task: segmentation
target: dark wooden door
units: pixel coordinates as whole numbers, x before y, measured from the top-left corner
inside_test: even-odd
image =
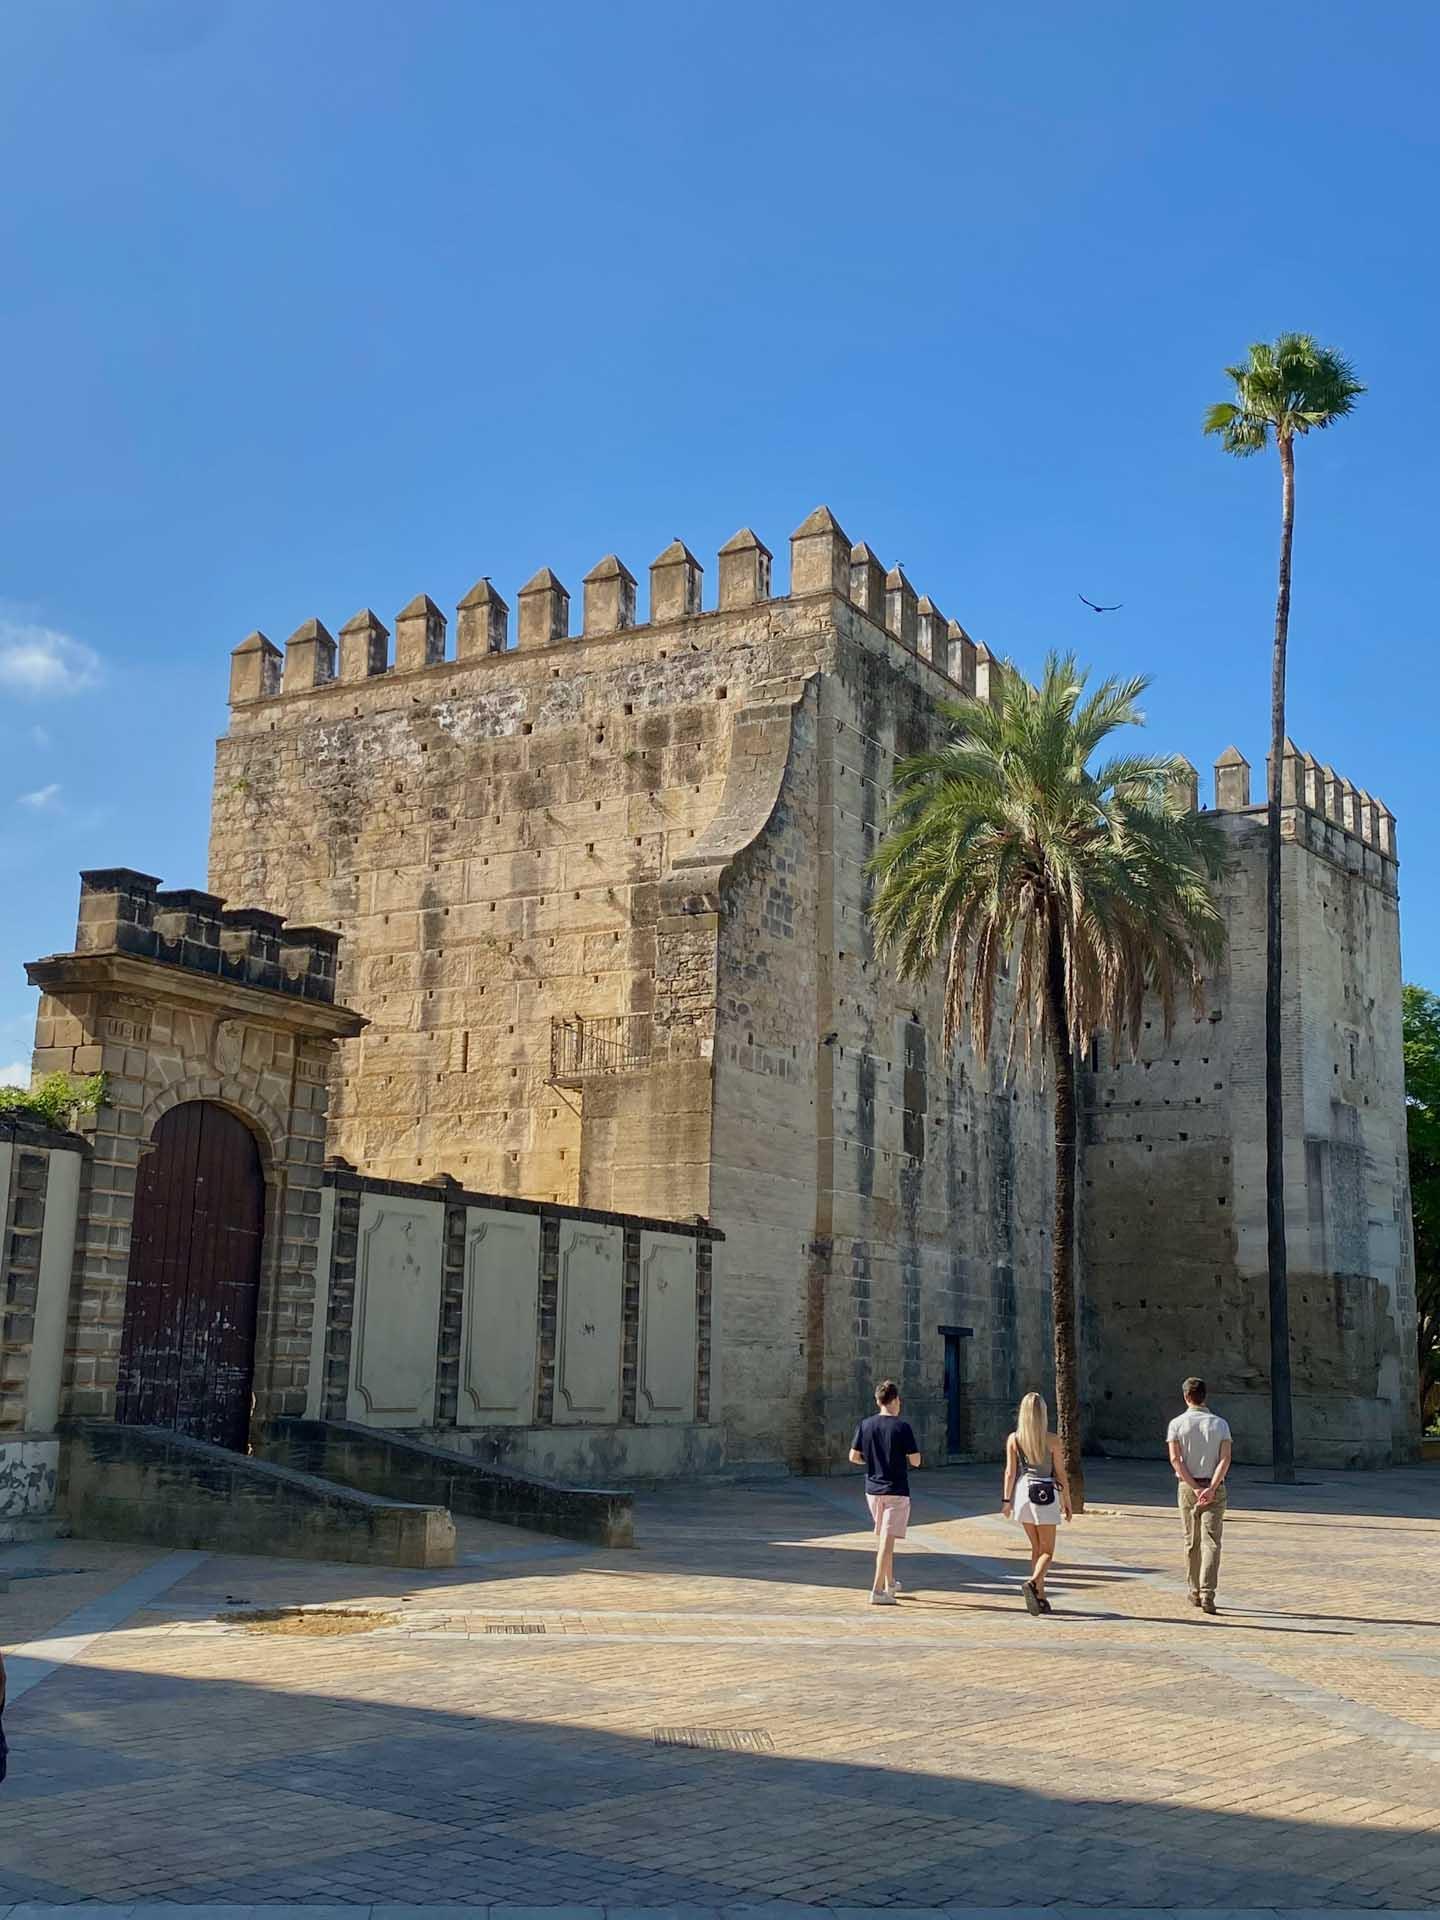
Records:
[[[139,1165],[117,1396],[117,1417],[121,1422],[162,1427],[242,1451],[248,1443],[264,1208],[264,1179],[255,1139],[244,1124],[224,1109],[204,1101],[181,1104],[163,1116]]]

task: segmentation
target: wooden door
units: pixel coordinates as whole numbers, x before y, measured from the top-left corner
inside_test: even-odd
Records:
[[[199,1100],[175,1107],[157,1123],[151,1150],[140,1158],[117,1394],[117,1417],[121,1422],[166,1428],[237,1450],[246,1448],[250,1421],[264,1208],[264,1179],[255,1139],[243,1123],[223,1108]]]

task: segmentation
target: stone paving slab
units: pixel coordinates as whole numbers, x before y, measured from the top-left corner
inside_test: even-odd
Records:
[[[842,1479],[651,1495],[639,1502],[640,1548],[615,1554],[468,1523],[459,1567],[427,1573],[200,1555],[178,1570],[162,1556],[59,1542],[20,1623],[32,1684],[8,1713],[13,1779],[0,1792],[0,1920],[44,1911],[256,1915],[597,1919],[838,1914],[1155,1913],[1202,1894],[1205,1914],[1434,1910],[1440,1899],[1440,1619],[1416,1568],[1440,1548],[1440,1472],[1339,1476],[1288,1492],[1236,1475],[1218,1619],[1194,1613],[1183,1591],[1172,1486],[1162,1469],[1096,1464],[1090,1514],[1062,1533],[1053,1617],[1034,1622],[1019,1605],[1022,1538],[995,1513],[995,1469],[923,1476],[900,1572],[908,1590],[896,1610],[866,1606],[870,1547],[857,1488]],[[256,1610],[354,1608],[378,1616],[377,1630],[335,1638],[251,1630]]]

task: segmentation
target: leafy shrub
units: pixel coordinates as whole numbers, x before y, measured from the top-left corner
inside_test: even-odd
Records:
[[[105,1095],[105,1075],[100,1073],[77,1080],[61,1071],[46,1076],[30,1090],[0,1085],[0,1114],[36,1120],[55,1127],[70,1127],[77,1115],[92,1113],[98,1108]]]

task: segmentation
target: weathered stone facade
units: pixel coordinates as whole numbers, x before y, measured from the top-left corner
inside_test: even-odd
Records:
[[[287,927],[272,913],[225,910],[222,900],[190,890],[163,891],[151,876],[117,868],[84,873],[75,949],[31,963],[26,972],[41,992],[33,1071],[106,1075],[105,1099],[96,1114],[79,1123],[87,1149],[78,1161],[70,1221],[80,1223],[69,1282],[46,1289],[47,1309],[59,1315],[54,1384],[38,1406],[32,1380],[26,1419],[52,1429],[57,1418],[115,1418],[139,1163],[162,1116],[185,1102],[213,1102],[240,1117],[257,1140],[265,1184],[265,1214],[254,1381],[257,1418],[304,1413],[307,1393],[329,1061],[339,1038],[357,1033],[364,1022],[333,1003],[336,937],[323,929]]]
[[[1399,997],[1400,969],[1394,821],[1374,800],[1295,751],[1283,764],[1283,883],[1287,1237],[1297,1450],[1309,1462],[1342,1466],[1413,1457],[1418,1432],[1414,1286]],[[1149,1022],[1136,1060],[1102,1043],[1082,1084],[1086,1098],[1082,1262],[1093,1333],[1088,1342],[1094,1437],[1111,1452],[1143,1452],[1173,1399],[1175,1362],[1208,1376],[1246,1456],[1263,1455],[1269,1443],[1264,1121],[1265,807],[1249,805],[1249,769],[1233,748],[1215,768],[1235,864],[1224,888],[1229,940],[1201,1022],[1182,1021],[1169,1041]]]
[[[340,931],[340,992],[371,1024],[344,1047],[330,1093],[330,1147],[369,1175],[412,1182],[447,1173],[464,1187],[719,1226],[711,1390],[731,1458],[832,1464],[878,1373],[894,1372],[930,1451],[991,1452],[1020,1391],[1048,1377],[1049,1124],[1043,1084],[941,1049],[939,987],[903,989],[876,959],[868,919],[869,875],[895,759],[934,737],[937,700],[958,687],[986,696],[999,669],[991,654],[818,509],[792,537],[789,598],[773,596],[769,551],[746,529],[720,551],[718,609],[705,612],[701,566],[677,541],[650,568],[650,623],[637,626],[634,577],[610,555],[584,581],[583,635],[570,637],[568,592],[547,568],[519,592],[518,645],[509,646],[509,610],[487,578],[460,602],[453,659],[442,613],[422,594],[397,615],[393,664],[385,627],[367,608],[332,636],[310,619],[282,652],[256,633],[232,657],[230,730],[217,749],[209,880],[219,892]],[[1375,1000],[1375,1113],[1398,1114],[1398,970],[1382,914],[1393,916],[1394,849],[1356,799],[1352,835],[1373,876],[1295,844],[1296,880],[1297,966],[1330,966],[1327,923],[1374,896],[1375,937],[1346,976]],[[1148,1195],[1106,1189],[1090,1149],[1085,1296],[1098,1433],[1139,1438],[1149,1405],[1099,1418],[1117,1376],[1100,1352],[1130,1310],[1097,1187],[1139,1233]],[[1393,1357],[1406,1289],[1404,1232],[1392,1186],[1394,1285],[1371,1267],[1377,1364],[1351,1352],[1352,1397],[1401,1409],[1367,1428],[1403,1427],[1404,1369]],[[1250,1318],[1201,1355],[1159,1333],[1161,1375],[1201,1363],[1222,1391],[1231,1360],[1251,1384],[1255,1302],[1265,1290],[1252,1242],[1236,1237],[1227,1259]],[[1296,1263],[1331,1301],[1344,1253],[1330,1240]],[[1243,813],[1235,825],[1246,880],[1232,888],[1237,928],[1249,912],[1255,864]],[[1248,1020],[1260,1006],[1243,929],[1232,966]],[[1229,1111],[1216,1114],[1206,1168],[1246,1136]],[[1235,806],[1236,771],[1225,762],[1220,805]]]

